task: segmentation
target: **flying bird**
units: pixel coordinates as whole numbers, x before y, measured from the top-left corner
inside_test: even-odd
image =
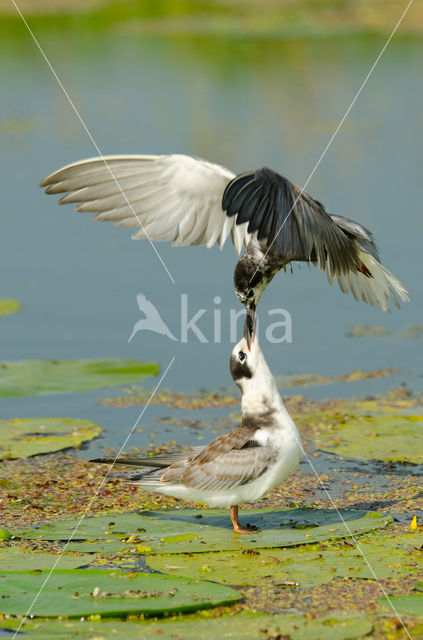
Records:
[[[230,359],[230,373],[242,392],[241,407],[242,420],[240,426],[218,437],[205,447],[195,447],[190,452],[159,455],[150,457],[118,458],[115,463],[153,469],[142,472],[130,480],[144,489],[177,497],[206,503],[212,507],[228,507],[234,531],[244,534],[252,533],[256,528],[242,526],[239,521],[238,508],[241,503],[256,501],[283,482],[298,466],[303,452],[300,434],[284,405],[262,352],[253,326],[250,342],[249,333],[251,319],[247,317],[244,336],[233,349]],[[92,462],[111,463],[114,459],[100,458]]]
[[[152,241],[172,241],[174,246],[203,245],[210,247],[216,243],[222,248],[229,235],[238,254],[246,247],[235,268],[234,279],[236,294],[247,310],[254,312],[261,295],[275,275],[293,261],[312,263],[326,273],[330,284],[337,282],[344,293],[351,292],[355,298],[388,311],[390,299],[398,307],[408,299],[407,292],[398,279],[381,264],[377,247],[371,232],[359,223],[347,218],[328,213],[323,205],[290,181],[267,167],[237,175],[222,166],[185,155],[126,155],[89,159],[65,166],[40,182],[49,194],[65,193],[58,203],[77,203],[76,211],[95,213],[96,221],[114,221],[116,225],[136,229],[132,236],[135,240],[148,237]]]
[[[137,295],[137,303],[140,310],[146,317],[141,319],[134,325],[131,335],[128,340],[128,344],[130,342],[137,332],[144,330],[152,331],[166,336],[175,342],[177,339],[172,333],[166,324],[165,324],[156,308],[142,293]]]

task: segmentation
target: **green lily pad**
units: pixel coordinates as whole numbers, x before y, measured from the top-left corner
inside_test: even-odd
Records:
[[[8,547],[0,548],[0,568],[7,568],[8,571],[41,570],[50,570],[54,565],[59,555],[43,552],[35,552],[22,549],[18,547],[10,546]],[[58,566],[59,569],[74,569],[87,564],[86,556],[79,556],[67,554],[63,554],[60,559]]]
[[[62,621],[43,620],[27,621],[21,631],[29,633],[34,640],[56,640],[60,638],[64,640],[115,640],[120,637],[129,640],[150,639],[175,640],[179,638],[185,640],[209,640],[213,638],[233,640],[243,640],[247,637],[259,640],[288,637],[292,640],[351,640],[364,637],[372,631],[372,624],[363,617],[341,616],[312,620],[297,616],[284,614],[264,615],[238,614],[240,615],[204,619],[186,615],[183,620],[169,620],[126,622],[119,621],[83,622],[70,620]],[[0,624],[4,628],[15,630],[19,623],[16,621],[6,620]]]
[[[389,599],[385,597],[380,599],[380,602],[391,608],[390,602],[399,613],[407,614],[411,616],[423,617],[423,592],[418,594],[406,595],[390,596]]]
[[[15,299],[0,299],[0,316],[13,314],[21,310],[22,307],[20,302]]]
[[[342,422],[327,431],[321,431],[316,439],[316,443],[319,448],[345,457],[355,457],[370,460],[396,461],[419,464],[423,463],[423,416],[415,416],[390,415],[386,416],[365,416]]]
[[[215,581],[232,585],[239,585],[256,586],[268,584],[276,585],[283,584],[303,587],[328,583],[336,576],[335,572],[323,562],[312,562],[309,553],[305,557],[296,549],[273,549],[269,551],[258,551],[252,550],[245,552],[240,551],[226,552],[228,551],[196,554],[160,554],[148,557],[148,563],[151,568],[168,574]],[[319,554],[314,552],[312,559],[316,559]]]
[[[128,545],[123,541],[119,541],[115,539],[111,540],[89,540],[81,542],[76,542],[72,541],[66,546],[66,550],[70,552],[86,553],[90,554],[97,553],[108,555],[112,555],[118,553],[131,553],[133,549],[135,551],[135,545]],[[79,538],[79,529],[76,537]]]
[[[280,547],[311,543],[334,538],[348,537],[349,533],[335,510],[312,509],[273,510],[257,509],[245,511],[242,515],[242,521],[251,523],[259,527],[261,531],[246,535],[238,535],[233,532],[227,510],[218,509],[190,510],[181,509],[108,516],[101,516],[83,519],[75,537],[80,540],[96,539],[100,540],[122,538],[134,534],[138,537],[136,543],[150,548],[152,552],[170,553],[203,552],[214,550],[227,550]],[[351,532],[356,534],[386,526],[392,519],[377,513],[344,509],[340,511]],[[48,540],[68,540],[78,520],[68,520],[36,528],[26,528],[19,532],[20,537]]]
[[[32,613],[37,616],[53,617],[64,616],[114,615],[121,616],[132,613],[157,614],[190,611],[231,603],[243,598],[238,592],[228,587],[208,582],[155,574],[138,574],[123,572],[88,569],[82,570],[55,570],[49,578],[34,605]],[[48,572],[6,572],[0,572],[0,613],[15,615],[25,614],[33,599],[46,579]]]
[[[58,361],[48,360],[34,360],[10,362],[0,362],[0,397],[18,397],[54,393],[77,392],[118,385],[135,381],[145,377],[157,375],[159,368],[157,364],[126,360],[99,359],[95,360]]]
[[[75,447],[98,436],[102,430],[100,426],[88,420],[61,418],[21,418],[23,419],[0,420],[0,459],[11,458],[25,458],[39,454],[49,453],[71,447]]]
[[[350,548],[317,550],[306,546],[287,549],[278,549],[255,551],[216,552],[197,554],[161,554],[148,557],[148,563],[151,568],[173,575],[181,575],[193,578],[202,578],[232,585],[243,585],[256,586],[262,584],[298,584],[302,587],[328,583],[335,578],[368,579],[384,579],[409,575],[413,571],[419,574],[423,569],[423,558],[416,557],[409,551],[390,548],[388,553],[386,547],[382,548],[377,544],[359,542],[365,559],[355,546]],[[412,560],[413,567],[409,566]]]

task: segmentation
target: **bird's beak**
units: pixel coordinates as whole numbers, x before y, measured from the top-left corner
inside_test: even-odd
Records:
[[[247,310],[246,320],[244,326],[244,337],[247,343],[248,350],[251,351],[251,347],[255,339],[255,332],[256,326],[255,313],[251,310]],[[251,340],[250,338],[251,335]]]

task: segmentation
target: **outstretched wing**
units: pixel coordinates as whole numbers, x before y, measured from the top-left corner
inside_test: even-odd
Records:
[[[257,232],[258,240],[265,240],[274,254],[283,256],[289,260],[309,260],[317,263],[321,269],[326,269],[329,274],[346,273],[357,263],[357,255],[354,243],[331,218],[323,205],[287,179],[265,167],[256,171],[242,174],[233,179],[226,188],[223,197],[222,206],[229,217],[236,216],[236,224],[248,223],[248,233]]]
[[[372,256],[378,261],[380,262],[380,258],[378,248],[372,232],[361,224],[353,220],[339,215],[329,214],[331,219],[339,226],[346,235],[357,243],[359,247]]]
[[[222,196],[226,186],[234,176],[232,172],[221,166],[187,156],[174,154],[163,156],[134,155],[130,156],[110,156],[85,160],[62,168],[43,180],[40,185],[46,188],[46,193],[54,194],[65,193],[58,203],[77,203],[76,211],[94,213],[97,221],[114,221],[116,225],[135,229],[133,239],[148,238],[153,241],[171,240],[175,246],[188,245],[206,245],[210,247],[217,241],[221,248],[230,234],[238,254],[248,241],[246,225],[236,226],[235,221],[228,218],[222,208]]]
[[[169,468],[161,478],[161,482],[178,482],[184,486],[209,491],[229,490],[257,478],[265,473],[274,460],[276,454],[275,450],[268,446],[263,446],[252,439],[254,433],[249,429],[241,427],[217,438],[198,453],[187,459],[183,465],[177,463]]]
[[[364,226],[348,218],[335,215],[330,215],[332,219],[356,245],[358,258],[356,269],[346,274],[328,274],[329,283],[337,281],[341,289],[345,293],[351,292],[358,301],[363,301],[373,306],[380,306],[383,311],[390,311],[389,301],[393,301],[396,307],[400,308],[400,302],[405,302],[409,300],[406,290],[399,280],[381,264],[378,249],[372,233]]]
[[[328,273],[328,281],[332,284],[337,281],[343,293],[351,292],[357,301],[363,301],[373,306],[380,306],[383,311],[390,311],[389,301],[393,301],[396,307],[400,308],[400,303],[409,301],[408,292],[397,278],[390,272],[377,260],[374,257],[363,251],[359,251],[358,254],[360,260],[361,270],[352,271],[346,274],[338,274],[331,277]]]

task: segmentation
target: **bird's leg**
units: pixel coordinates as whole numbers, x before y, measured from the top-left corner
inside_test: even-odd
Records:
[[[238,506],[236,505],[231,507],[229,513],[233,526],[235,532],[242,534],[250,534],[258,531],[259,530],[256,526],[248,527],[244,527],[240,525],[238,514]]]

